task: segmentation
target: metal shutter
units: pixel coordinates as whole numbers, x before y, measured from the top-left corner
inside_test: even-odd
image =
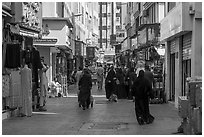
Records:
[[[170,53],[172,54],[176,52],[176,42],[177,41],[173,40],[171,41],[170,42]]]
[[[184,35],[183,38],[182,52],[182,56],[183,60],[187,60],[191,58],[191,47],[192,35],[190,34],[186,34],[188,35]]]

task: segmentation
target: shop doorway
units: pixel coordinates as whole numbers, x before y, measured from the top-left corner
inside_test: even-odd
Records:
[[[182,96],[186,96],[186,91],[187,93],[186,88],[186,78],[191,76],[191,61],[189,58],[188,60],[184,60],[182,63]]]
[[[175,53],[174,53],[170,55],[170,98],[169,96],[170,101],[175,101]]]

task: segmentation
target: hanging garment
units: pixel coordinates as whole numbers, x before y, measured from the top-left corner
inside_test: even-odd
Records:
[[[5,67],[8,68],[16,68],[20,67],[20,51],[21,49],[20,44],[7,44],[6,50],[6,54]]]
[[[11,75],[10,79],[11,77],[10,81],[11,79],[10,84],[10,89],[9,93],[10,101],[9,106],[10,108],[21,107],[22,105],[20,93],[21,89],[21,80],[20,71],[12,71],[10,77]]]
[[[9,88],[10,76],[8,75],[2,75],[2,97],[9,97]]]
[[[21,83],[23,83],[21,87],[22,103],[22,111],[21,113],[27,116],[31,116],[32,114],[32,73],[31,69],[28,68],[27,65],[21,70]]]

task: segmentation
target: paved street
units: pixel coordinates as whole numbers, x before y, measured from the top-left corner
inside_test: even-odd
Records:
[[[153,124],[139,126],[137,122],[135,116],[134,108],[134,104],[132,101],[124,99],[120,100],[116,103],[111,103],[107,101],[105,97],[95,96],[95,100],[94,107],[87,110],[83,110],[78,107],[77,99],[76,97],[60,98],[49,98],[47,104],[48,112],[34,112],[32,117],[19,117],[7,119],[2,121],[2,134],[5,135],[70,135],[89,135],[87,134],[96,135],[112,135],[110,134],[119,135],[168,135],[176,132],[181,120],[177,115],[177,111],[172,104],[150,104],[150,110],[153,116],[155,116],[155,120]],[[75,86],[70,86],[71,93],[74,94]],[[93,93],[97,93],[99,91],[93,90]],[[100,94],[104,93],[103,90]],[[93,89],[97,87],[94,86]]]

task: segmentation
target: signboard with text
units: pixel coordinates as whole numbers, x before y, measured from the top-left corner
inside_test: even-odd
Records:
[[[86,54],[87,58],[94,58],[95,56],[95,47],[86,47]]]
[[[76,56],[80,56],[82,53],[81,46],[82,48],[82,42],[80,41],[75,41],[75,54]]]

